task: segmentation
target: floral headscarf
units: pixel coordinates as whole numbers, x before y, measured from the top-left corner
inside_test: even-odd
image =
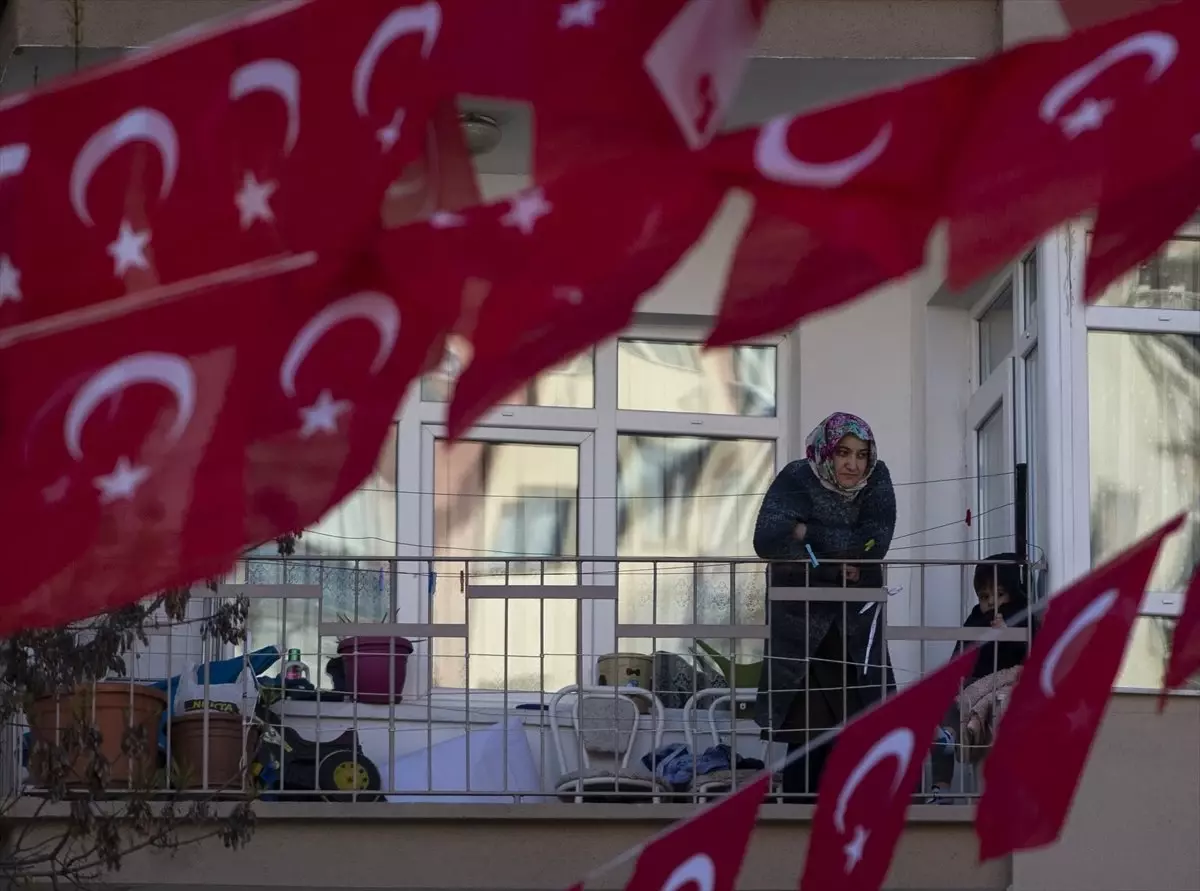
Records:
[[[823,486],[852,500],[867,484],[878,462],[876,443],[870,427],[863,419],[851,414],[838,412],[829,416],[811,432],[806,442],[806,456],[810,466]],[[867,471],[862,480],[851,488],[845,488],[838,483],[834,463],[834,453],[839,442],[847,435],[852,435],[869,444],[869,454]]]

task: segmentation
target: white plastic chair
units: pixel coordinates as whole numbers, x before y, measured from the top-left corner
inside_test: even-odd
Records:
[[[722,713],[730,716],[729,732],[731,736],[730,746],[734,749],[732,738],[736,733],[736,703],[748,702],[753,704],[758,694],[757,688],[741,688],[731,691],[727,688],[709,688],[697,692],[684,704],[683,715],[685,741],[694,759],[698,759],[707,746],[697,745],[696,734],[701,704],[708,700],[707,712],[709,745],[716,746],[721,744],[721,733],[717,719],[718,708],[727,702],[731,710]],[[712,795],[726,793],[743,787],[759,774],[757,770],[735,769],[721,770],[695,776],[692,787],[699,800],[703,801]],[[762,741],[760,759],[769,766],[769,742]]]
[[[656,804],[667,786],[651,774],[629,764],[637,737],[643,726],[643,718],[649,718],[653,751],[661,749],[665,720],[664,710],[659,700],[648,691],[632,687],[584,687],[570,685],[555,693],[549,704],[549,721],[560,774],[554,788],[561,800],[578,802],[601,799],[626,801],[652,799]],[[580,761],[579,768],[569,770],[562,738],[563,728],[560,722],[560,704],[566,697],[573,697],[571,705],[571,724]],[[590,757],[592,753],[609,755],[618,760],[615,766],[593,766]],[[638,699],[649,703],[649,715],[643,715],[638,707]]]

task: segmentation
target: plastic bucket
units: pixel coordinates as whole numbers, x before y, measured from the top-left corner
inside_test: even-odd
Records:
[[[351,637],[338,642],[338,654],[343,658],[345,691],[361,702],[386,704],[401,701],[407,673],[407,659],[413,650],[413,645],[408,639],[401,637]]]

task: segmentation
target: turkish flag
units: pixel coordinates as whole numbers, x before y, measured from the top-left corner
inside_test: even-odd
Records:
[[[1189,583],[1182,612],[1173,631],[1171,652],[1163,683],[1163,694],[1160,698],[1160,711],[1165,705],[1167,691],[1185,686],[1190,678],[1200,672],[1200,565],[1196,566]]]
[[[1182,514],[1053,598],[998,729],[996,739],[983,765],[984,792],[978,805],[976,823],[982,861],[1054,843],[1060,835],[1123,658],[1142,598],[1164,539],[1183,524]]]
[[[454,92],[527,101],[535,107],[535,180],[543,184],[580,165],[624,158],[632,171],[639,163],[631,153],[642,148],[698,148],[714,137],[737,93],[748,57],[757,39],[769,0],[657,0],[653,4],[638,0],[505,0],[475,0],[446,35],[456,54],[450,84]]]
[[[625,891],[679,891],[694,886],[705,891],[733,891],[744,860],[759,808],[770,787],[771,774],[766,772],[737,792],[704,809],[694,817],[675,824],[667,832],[648,843],[641,852]]]
[[[801,891],[878,891],[887,874],[896,845],[903,830],[907,810],[920,779],[922,767],[939,725],[975,661],[975,654],[968,651],[842,727],[821,779],[804,870],[800,884]]]
[[[830,245],[871,257],[871,265],[895,277],[923,264],[927,240],[943,211],[947,169],[954,163],[964,121],[971,118],[989,72],[978,66],[965,66],[937,76],[807,114],[779,116],[758,127],[721,136],[701,156],[714,172],[752,193],[760,209],[802,223]]]
[[[8,471],[0,480],[5,511],[0,518],[0,541],[11,568],[0,596],[0,637],[21,628],[59,625],[127,604],[164,587],[183,585],[225,571],[248,546],[315,522],[369,474],[421,356],[409,346],[429,340],[418,313],[403,313],[368,263],[324,271],[311,255],[258,264],[190,291],[163,289],[115,302],[0,334],[0,462]],[[310,280],[330,283],[324,296],[299,285]]]
[[[1160,179],[1154,185],[1146,184],[1103,200],[1096,215],[1089,246],[1085,271],[1085,297],[1088,302],[1094,301],[1125,273],[1154,256],[1200,208],[1200,150],[1192,164]]]
[[[1085,280],[1085,298],[1092,301],[1125,272],[1152,256],[1175,232],[1191,219],[1200,205],[1200,34],[1190,35],[1191,45],[1182,45],[1178,61],[1162,76],[1172,95],[1172,114],[1164,115],[1161,107],[1136,105],[1121,110],[1114,118],[1112,159],[1107,168],[1088,252]]]
[[[1131,108],[1161,109],[1173,107],[1171,70],[1185,54],[1200,52],[1200,3],[1166,5],[1056,41],[1026,44],[983,63],[991,86],[978,98],[976,110],[959,143],[957,163],[951,168],[947,207],[950,224],[950,285],[960,288],[1005,263],[1051,227],[1099,203],[1115,157],[1120,116]],[[1144,142],[1144,163],[1155,163],[1154,143]]]
[[[888,281],[891,277],[870,257],[855,249],[840,247],[820,240],[806,227],[778,214],[757,207],[737,249],[730,271],[718,319],[707,340],[708,346],[725,346],[786,329],[805,317],[840,305]],[[923,265],[918,259],[913,268]]]
[[[315,248],[326,253],[350,252],[377,228],[385,187],[427,150],[426,120],[440,98],[433,86],[440,61],[437,20],[429,4],[399,4],[393,0],[361,0],[348,18],[341,0],[304,0],[190,30],[168,43],[35,91],[0,108],[0,201],[12,222],[0,230],[0,251],[19,280],[20,295],[0,299],[0,326],[6,327],[163,285],[192,281],[220,270]]]
[[[703,179],[663,169],[659,188],[626,194],[600,228],[583,214],[575,227],[549,228],[543,240],[534,231],[532,243],[547,260],[546,270],[532,266],[511,270],[515,277],[491,282],[474,319],[470,336],[473,359],[457,382],[447,421],[451,438],[462,434],[490,407],[526,380],[626,328],[642,295],[658,284],[693,246],[707,228],[723,197],[722,191]],[[578,258],[577,272],[552,258],[559,251]],[[547,269],[556,276],[547,281]],[[610,236],[599,230],[612,228]]]

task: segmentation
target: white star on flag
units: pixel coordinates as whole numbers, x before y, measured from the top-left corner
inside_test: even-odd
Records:
[[[584,297],[583,291],[577,287],[560,287],[555,288],[553,292],[555,298],[575,306],[581,305]]]
[[[114,261],[114,275],[122,279],[131,268],[150,269],[145,254],[145,249],[151,238],[151,232],[147,230],[135,231],[128,220],[122,220],[117,240],[108,246],[107,251]]]
[[[1073,139],[1086,132],[1096,130],[1102,127],[1108,114],[1114,109],[1114,103],[1110,100],[1097,100],[1089,98],[1083,101],[1075,111],[1062,119],[1061,124],[1064,135],[1069,139]]]
[[[446,211],[439,211],[432,214],[429,219],[430,226],[435,229],[444,229],[461,227],[465,224],[466,220],[462,215]]]
[[[94,478],[93,482],[100,491],[100,500],[102,504],[107,504],[120,500],[131,500],[139,487],[146,480],[150,473],[149,469],[143,466],[134,466],[127,457],[121,456],[111,474]]]
[[[22,298],[20,287],[20,270],[16,268],[8,255],[0,255],[0,306],[8,299],[18,303]]]
[[[320,432],[335,434],[338,432],[338,420],[340,416],[351,409],[351,403],[343,400],[334,400],[331,391],[326,389],[322,391],[313,405],[299,410],[303,423],[300,434],[301,438],[308,439]]]
[[[541,188],[518,194],[510,200],[510,209],[501,219],[501,224],[507,227],[516,228],[526,235],[531,235],[539,219],[551,212],[552,206],[545,198]]]
[[[243,231],[247,230],[257,221],[274,222],[275,217],[269,202],[278,187],[278,183],[274,181],[260,182],[252,172],[246,172],[241,189],[234,198],[240,214],[240,224]]]
[[[596,16],[604,5],[603,0],[575,0],[575,2],[565,3],[561,6],[558,28],[563,30],[578,26],[583,27],[594,27],[596,23]]]
[[[852,873],[864,856],[865,846],[870,834],[863,826],[859,825],[854,828],[853,839],[844,846],[843,850],[846,856],[846,862],[845,873],[848,875]]]
[[[380,144],[383,152],[390,152],[400,140],[401,130],[406,114],[405,109],[398,109],[388,125],[379,129],[376,133],[376,137]]]
[[[1067,720],[1073,731],[1078,732],[1086,729],[1091,719],[1091,712],[1087,704],[1081,702],[1077,707],[1067,714]]]

